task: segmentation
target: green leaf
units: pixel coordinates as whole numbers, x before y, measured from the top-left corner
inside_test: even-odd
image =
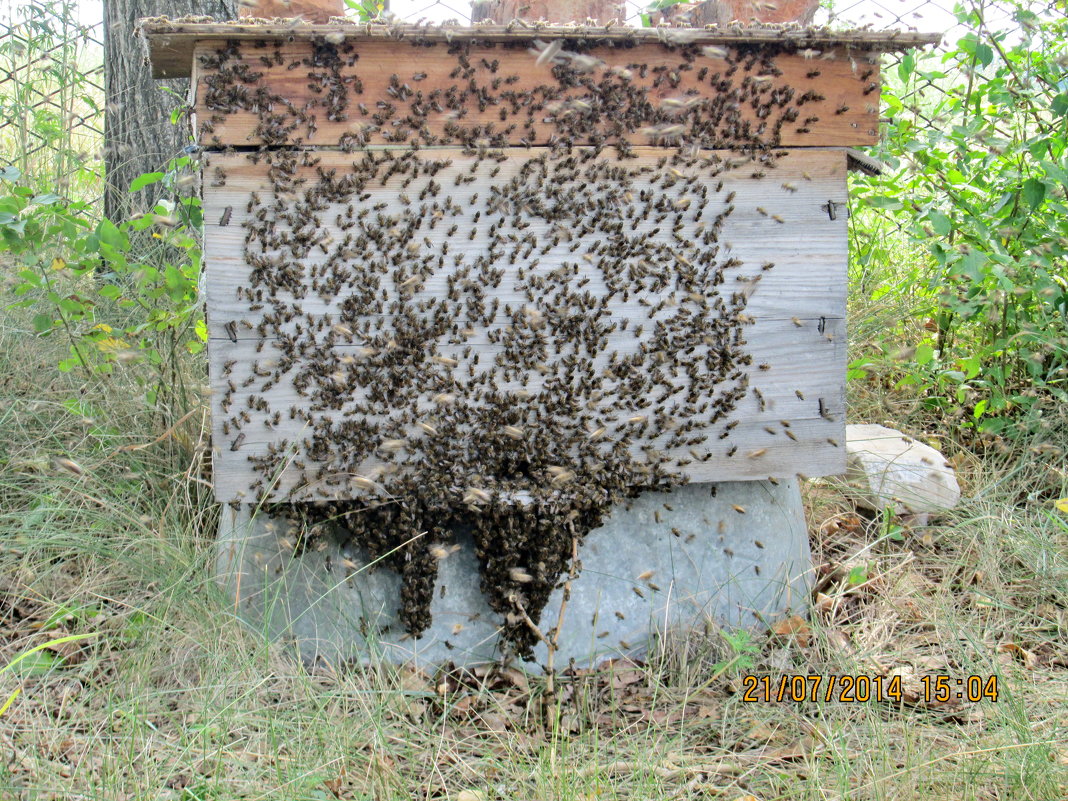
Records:
[[[127,237],[109,220],[105,218],[102,219],[97,227],[96,234],[101,244],[106,245],[118,251],[123,251],[127,249],[128,245]]]
[[[869,206],[873,208],[892,210],[898,210],[903,208],[901,201],[893,197],[875,195],[867,197],[864,202]]]
[[[18,274],[26,283],[36,288],[42,287],[42,280],[38,274],[31,270],[21,270]]]
[[[52,329],[54,323],[53,318],[49,315],[41,313],[34,316],[32,322],[34,330],[39,333],[44,333]]]
[[[17,181],[22,175],[21,170],[11,164],[0,169],[0,180],[12,182]]]
[[[932,345],[928,343],[922,343],[917,346],[914,361],[920,365],[925,365],[931,362],[934,357],[934,349]]]
[[[866,566],[855,566],[850,571],[847,577],[847,581],[850,586],[856,586],[866,581],[868,576]]]
[[[1061,116],[1068,115],[1068,92],[1063,92],[1054,98],[1051,104],[1051,110],[1054,115]]]
[[[140,175],[131,182],[130,188],[130,192],[136,192],[148,185],[155,184],[164,178],[164,172],[145,173]]]
[[[988,263],[988,257],[984,253],[974,250],[963,256],[959,263],[962,273],[967,276],[974,282],[979,283],[982,279],[982,268]]]
[[[933,209],[928,211],[927,217],[930,222],[935,233],[941,236],[947,236],[952,230],[953,226],[952,222],[948,216],[939,211]]]
[[[1023,183],[1022,190],[1023,197],[1025,201],[1031,209],[1037,208],[1044,201],[1046,194],[1046,184],[1037,178],[1029,178]]]
[[[45,651],[45,650],[65,643],[87,639],[98,636],[98,632],[71,635],[54,639],[36,646],[18,655],[7,664],[0,668],[0,675],[28,662],[32,664],[37,661],[33,658],[38,654],[44,654],[44,660],[47,664],[46,670],[34,672],[44,672],[54,666],[58,659]],[[24,669],[17,672],[23,672]]]
[[[56,667],[59,661],[58,657],[47,651],[42,650],[25,655],[13,669],[15,673],[21,676],[37,676],[45,674],[49,672]]]

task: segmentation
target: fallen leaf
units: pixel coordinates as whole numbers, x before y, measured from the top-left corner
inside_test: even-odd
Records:
[[[771,632],[778,637],[791,638],[801,647],[806,647],[810,644],[811,638],[811,630],[807,622],[803,618],[798,615],[792,615],[774,624],[771,628]]]
[[[848,634],[840,629],[834,628],[824,629],[824,635],[827,641],[835,650],[847,653],[852,652],[852,642]]]
[[[805,735],[795,742],[785,746],[764,752],[763,756],[774,759],[785,760],[802,759],[825,747],[819,739],[810,735]]]
[[[1030,651],[1013,642],[1000,643],[997,649],[999,653],[1003,653],[1010,654],[1020,660],[1028,670],[1033,670],[1039,666],[1039,661],[1036,655]]]
[[[524,693],[529,692],[529,680],[526,673],[514,667],[509,666],[500,669],[499,676],[508,682],[514,687]]]
[[[612,672],[612,687],[618,690],[642,682],[645,676],[642,671],[635,669],[625,669]]]
[[[834,600],[828,595],[822,592],[817,592],[815,598],[815,606],[816,610],[825,615],[830,615],[834,607]]]
[[[343,764],[336,779],[328,780],[324,780],[323,784],[326,788],[335,798],[342,799],[341,793],[345,783],[346,775],[345,767]]]

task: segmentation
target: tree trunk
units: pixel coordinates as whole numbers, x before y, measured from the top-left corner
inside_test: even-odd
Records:
[[[171,158],[178,156],[191,141],[188,126],[171,124],[171,115],[174,109],[187,103],[189,81],[185,79],[157,80],[152,78],[145,45],[136,28],[137,19],[153,16],[209,15],[223,21],[237,17],[236,0],[104,0],[105,51],[105,158],[106,178],[104,212],[109,219],[118,220],[128,217],[133,210],[149,210],[159,198],[162,188],[157,184],[146,187],[133,196],[129,194],[129,185],[139,174],[161,170]]]

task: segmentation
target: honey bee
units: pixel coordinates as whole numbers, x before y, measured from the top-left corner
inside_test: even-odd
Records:
[[[521,567],[513,567],[508,569],[509,578],[516,583],[528,583],[533,581],[533,576]]]
[[[470,505],[490,503],[491,498],[490,494],[481,488],[475,487],[469,487],[466,491],[463,497],[463,503]]]

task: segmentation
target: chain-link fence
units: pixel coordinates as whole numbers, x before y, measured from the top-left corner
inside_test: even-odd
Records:
[[[102,193],[103,167],[101,156],[104,107],[104,80],[101,7],[81,6],[73,0],[36,0],[30,3],[8,0],[6,7],[0,6],[0,160],[4,166],[15,166],[35,190],[55,191],[82,200],[95,200]]]
[[[102,7],[98,0],[34,0],[30,3],[8,0],[6,7],[0,6],[0,162],[15,166],[39,184],[80,199],[93,200],[101,194],[103,168],[101,159],[104,106],[103,88]],[[948,32],[947,39],[958,38],[952,0],[839,0],[819,8],[813,23],[837,26]],[[463,0],[388,0],[388,13],[406,22],[471,22],[471,5]],[[650,25],[650,12],[659,2],[626,0],[625,23],[634,26]],[[774,6],[773,0],[755,0],[756,5]],[[930,84],[915,91],[930,91],[938,88]]]

